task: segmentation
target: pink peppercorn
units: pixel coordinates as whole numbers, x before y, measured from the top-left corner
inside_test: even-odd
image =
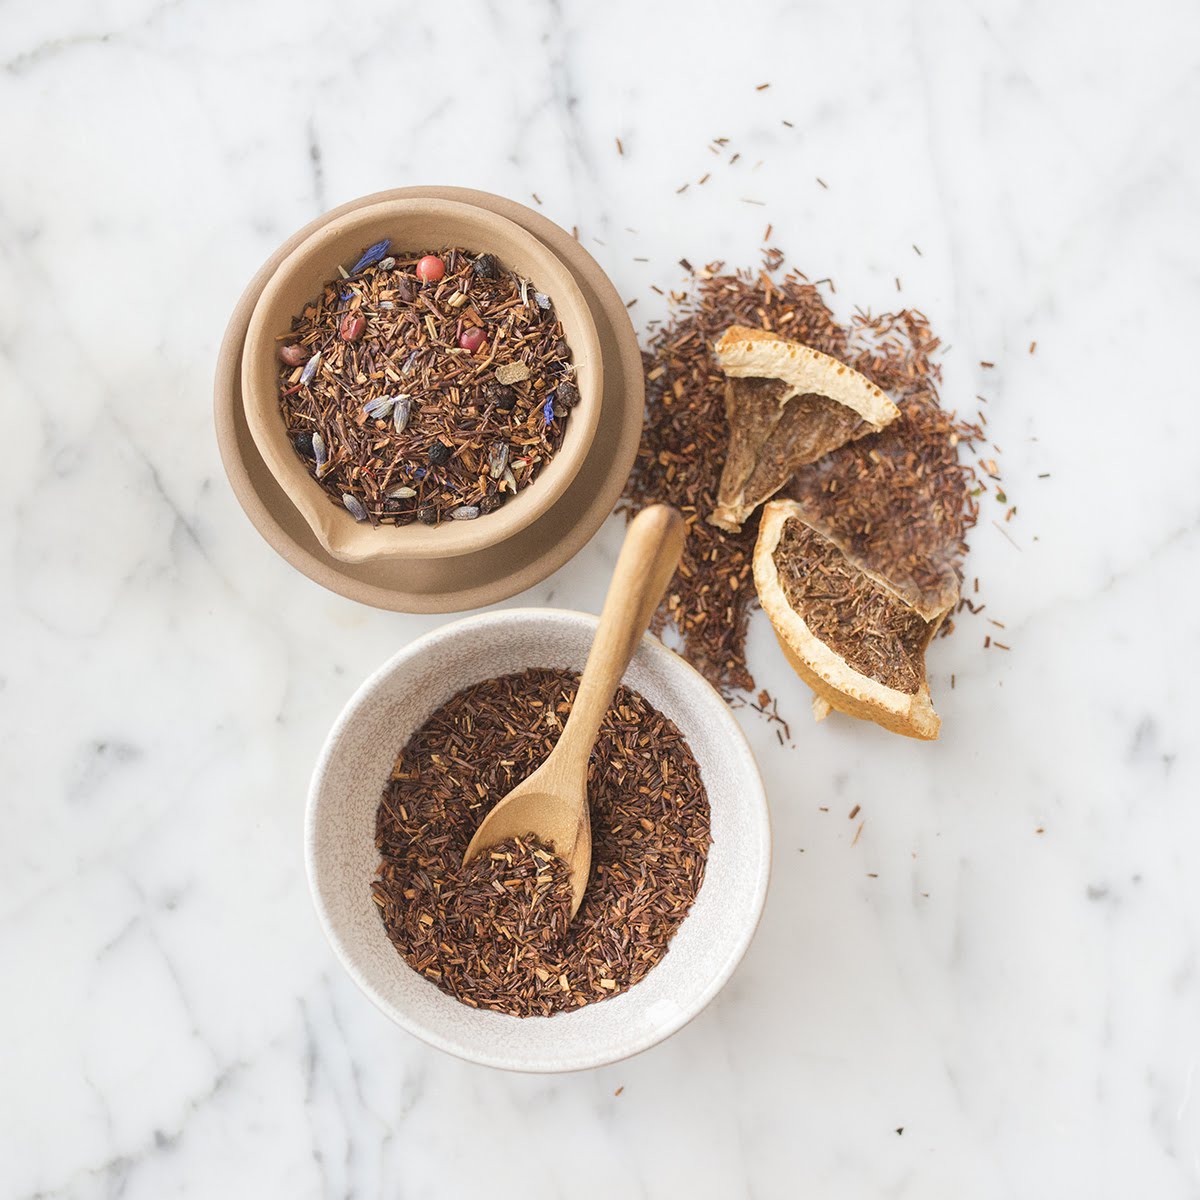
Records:
[[[473,354],[484,344],[486,335],[482,328],[474,327],[468,327],[460,333],[458,343],[461,348]]]
[[[342,318],[339,328],[339,337],[346,342],[356,342],[362,337],[366,327],[366,319],[359,313],[348,313]]]
[[[434,255],[426,255],[417,262],[415,270],[418,278],[424,282],[436,282],[442,279],[445,273],[445,265],[441,258]]]

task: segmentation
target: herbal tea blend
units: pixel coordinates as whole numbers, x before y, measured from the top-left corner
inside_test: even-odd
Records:
[[[592,875],[576,919],[569,921],[570,889],[565,865],[531,838],[506,842],[463,866],[466,847],[484,814],[547,757],[566,723],[579,676],[552,669],[533,669],[471,685],[436,710],[401,751],[377,812],[376,840],[382,860],[372,889],[389,937],[410,966],[465,1004],[519,1016],[548,1015],[619,995],[659,963],[701,887],[710,839],[709,806],[696,761],[675,725],[635,692],[621,686],[606,716],[589,767],[588,789],[593,841]]]
[[[516,492],[530,485],[561,445],[569,412],[579,399],[570,352],[551,299],[503,267],[495,257],[454,247],[433,253],[391,254],[386,240],[367,248],[351,268],[329,282],[295,319],[279,346],[280,409],[293,445],[330,498],[361,522],[398,525],[474,519],[497,509]]]

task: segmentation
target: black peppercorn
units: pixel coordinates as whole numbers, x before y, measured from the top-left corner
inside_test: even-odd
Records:
[[[453,453],[452,447],[441,441],[435,441],[431,446],[428,452],[428,459],[431,464],[435,466],[440,466],[448,463]]]
[[[391,498],[386,501],[384,505],[384,511],[388,514],[398,514],[404,510],[404,502],[396,498]]]
[[[485,390],[485,397],[487,401],[493,403],[499,412],[509,412],[514,409],[516,402],[516,395],[514,390],[510,387],[498,384],[489,384]]]
[[[431,503],[425,503],[420,506],[417,511],[417,518],[423,524],[429,526],[437,525],[439,521],[439,515],[437,507]]]
[[[479,509],[481,514],[485,514],[493,512],[498,509],[502,505],[504,497],[498,493],[489,493],[482,498],[479,504]]]
[[[489,280],[498,278],[500,271],[499,265],[495,257],[489,254],[482,254],[472,262],[471,268],[474,275],[480,278]]]
[[[555,391],[556,404],[565,409],[570,409],[579,403],[580,395],[577,387],[574,383],[567,381],[558,385]]]
[[[294,446],[298,453],[307,458],[311,459],[315,458],[312,433],[304,431],[294,435],[292,440]]]

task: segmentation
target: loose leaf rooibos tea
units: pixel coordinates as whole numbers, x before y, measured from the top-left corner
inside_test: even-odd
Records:
[[[506,842],[463,866],[463,854],[483,815],[548,756],[565,724],[578,683],[577,675],[556,670],[534,669],[469,686],[437,710],[411,738],[399,756],[377,812],[377,843],[382,859],[372,892],[390,938],[410,966],[465,1004],[520,1016],[547,1015],[609,998],[631,987],[660,961],[701,886],[710,839],[709,806],[697,763],[676,726],[636,692],[621,686],[605,719],[589,765],[588,791],[593,841],[592,871],[580,911],[569,921],[570,889],[565,866],[531,838]]]
[[[690,528],[681,567],[657,620],[657,630],[669,621],[682,633],[682,653],[726,695],[755,687],[745,659],[748,617],[757,600],[750,573],[759,517],[751,514],[737,533],[718,528],[704,518],[720,505],[720,481],[731,437],[726,415],[726,380],[712,349],[730,325],[752,327],[802,343],[853,368],[888,396],[900,412],[882,431],[854,439],[802,468],[779,492],[796,499],[813,522],[831,530],[863,566],[894,581],[924,612],[941,611],[956,596],[966,550],[965,534],[977,518],[975,470],[959,460],[959,447],[981,437],[981,431],[939,408],[937,389],[941,371],[932,357],[939,344],[922,314],[912,310],[874,316],[859,312],[847,323],[838,322],[816,286],[796,271],[781,272],[783,255],[769,250],[764,270],[723,272],[719,264],[698,274],[692,292],[680,296],[670,321],[656,331],[644,356],[647,386],[646,423],[639,454],[624,495],[629,512],[662,500],[682,510]]]

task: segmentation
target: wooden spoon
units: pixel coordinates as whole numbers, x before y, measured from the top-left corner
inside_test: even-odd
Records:
[[[678,564],[687,529],[679,512],[665,504],[645,508],[631,521],[615,570],[576,697],[561,737],[546,761],[497,803],[482,821],[467,849],[464,861],[469,862],[483,850],[508,839],[532,834],[567,864],[572,888],[572,918],[582,902],[591,867],[591,830],[586,788],[589,756],[616,689]]]

